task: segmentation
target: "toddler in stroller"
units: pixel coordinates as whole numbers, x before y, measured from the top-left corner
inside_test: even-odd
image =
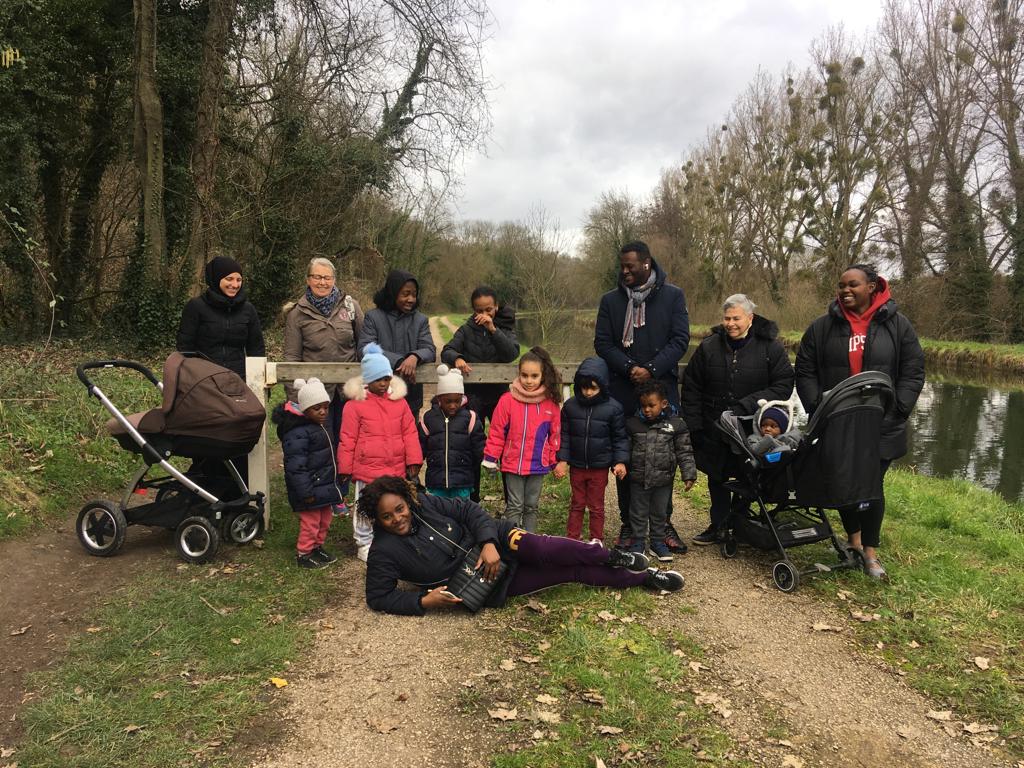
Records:
[[[792,429],[775,437],[755,434],[766,410],[776,404],[764,404],[755,417],[740,417],[726,410],[717,423],[734,454],[739,457],[740,475],[725,484],[747,504],[735,505],[720,546],[723,556],[734,557],[740,542],[758,549],[777,552],[782,559],[773,565],[773,580],[778,588],[787,593],[797,589],[801,576],[844,568],[861,568],[860,553],[834,534],[825,510],[877,500],[882,494],[882,479],[878,456],[882,420],[893,402],[893,389],[887,374],[871,371],[849,377],[827,393],[808,424],[804,436]],[[815,564],[813,568],[800,572],[788,557],[787,548],[830,540],[839,558],[838,565]],[[778,443],[766,452],[759,449],[766,438]]]
[[[186,562],[203,563],[215,557],[222,535],[238,544],[247,544],[261,535],[264,524],[264,494],[251,494],[231,459],[247,455],[259,440],[265,419],[263,406],[238,375],[199,356],[188,356],[175,352],[166,359],[162,384],[149,369],[138,363],[120,360],[87,362],[77,366],[77,377],[114,417],[107,422],[109,432],[125,449],[141,455],[144,463],[132,478],[119,503],[96,499],[86,504],[77,516],[76,531],[81,544],[89,554],[105,557],[113,555],[123,546],[128,525],[144,525],[174,529],[177,551]],[[89,378],[88,370],[126,368],[140,373],[162,391],[162,406],[126,417]],[[168,460],[174,456],[194,459],[193,468],[183,473]],[[144,494],[155,491],[155,500],[129,507],[137,492]],[[222,462],[228,474],[203,471],[215,462]],[[157,464],[167,475],[153,478],[146,477]]]

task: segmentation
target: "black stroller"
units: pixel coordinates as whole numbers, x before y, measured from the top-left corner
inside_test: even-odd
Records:
[[[879,439],[883,418],[893,402],[893,389],[888,375],[871,371],[851,376],[826,393],[795,447],[761,454],[749,439],[754,432],[754,417],[738,417],[730,411],[723,412],[718,425],[739,462],[738,476],[724,483],[737,496],[720,545],[722,556],[735,557],[739,542],[764,551],[776,550],[782,559],[773,565],[773,580],[780,591],[791,592],[798,588],[801,576],[839,569],[863,567],[862,554],[834,533],[824,510],[877,501],[882,497],[882,479],[879,455]],[[788,548],[830,540],[839,558],[838,565],[815,564],[813,568],[800,572],[786,554]]]
[[[114,417],[107,422],[108,431],[125,449],[141,455],[144,463],[132,478],[119,504],[105,500],[92,500],[81,509],[75,526],[79,540],[89,554],[104,557],[113,555],[123,546],[128,525],[144,525],[174,530],[177,549],[184,561],[201,564],[215,557],[222,536],[241,546],[261,536],[264,525],[264,493],[251,494],[231,459],[251,452],[262,432],[266,410],[238,375],[205,359],[174,352],[165,361],[162,384],[147,367],[135,362],[117,360],[88,362],[77,366],[77,377]],[[89,369],[124,368],[139,372],[163,392],[161,407],[125,417],[87,376]],[[167,461],[173,456],[193,459],[192,467],[184,473]],[[155,500],[129,507],[136,494],[154,492]],[[167,475],[146,479],[154,465],[158,465]]]

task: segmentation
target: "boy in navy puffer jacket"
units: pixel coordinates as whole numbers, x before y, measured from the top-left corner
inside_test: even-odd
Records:
[[[288,402],[275,408],[272,418],[276,424],[284,455],[285,477],[289,502],[300,519],[296,559],[298,567],[310,569],[323,568],[338,559],[323,549],[333,514],[333,505],[340,503],[343,497],[342,489],[337,484],[337,469],[330,434],[325,426],[330,400],[320,379],[312,378],[307,381],[295,379],[298,403]]]
[[[483,458],[485,437],[481,421],[475,411],[468,408],[462,372],[442,364],[438,368],[437,394],[430,409],[423,413],[418,423],[419,436],[427,469],[425,482],[428,493],[449,498],[470,498],[473,491],[476,470]]]
[[[625,478],[630,452],[629,438],[626,432],[622,406],[609,395],[609,371],[606,363],[599,357],[590,357],[582,362],[574,377],[574,396],[563,405],[561,424],[561,444],[557,456],[556,477],[564,477],[568,466],[572,491],[567,528],[567,538],[581,539],[584,510],[590,508],[589,535],[591,539],[603,540],[605,511],[604,500],[609,468],[618,479]]]

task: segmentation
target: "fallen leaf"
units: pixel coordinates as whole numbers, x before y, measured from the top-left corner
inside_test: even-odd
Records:
[[[379,733],[384,734],[394,731],[398,729],[398,724],[391,719],[371,720],[368,717],[367,722],[368,725]]]
[[[914,649],[921,648],[920,644],[913,640],[908,643],[908,647]]]
[[[854,596],[854,593],[846,590],[838,590],[836,595],[838,599],[845,601]]]
[[[625,616],[619,618],[619,621],[624,624],[630,624],[636,621],[636,616]]]
[[[495,501],[499,500],[499,497],[495,495],[486,495],[483,497],[483,501],[489,501],[487,502]]]
[[[559,713],[551,711],[541,710],[536,710],[536,719],[547,724],[557,724],[561,722],[561,717]]]
[[[606,622],[610,621],[614,621],[616,618],[615,614],[607,610],[603,610],[597,614],[598,618]]]
[[[875,647],[879,650],[884,650],[885,646],[883,642],[880,641],[876,643]]]
[[[840,632],[841,628],[829,624],[824,622],[815,622],[812,626],[812,630],[818,632],[825,632],[827,631]]]
[[[536,664],[541,661],[541,657],[527,655],[520,657],[520,661],[529,664]]]
[[[0,758],[5,759],[12,756],[17,750],[14,748],[0,747]]]
[[[983,657],[974,657],[974,663],[977,668],[981,670],[988,670],[990,667],[990,659]]]
[[[152,698],[155,700],[160,700],[164,698],[168,695],[169,691],[163,690],[165,691],[157,691],[152,694]]]
[[[942,711],[930,710],[926,713],[926,717],[933,720],[942,722],[951,720],[952,716],[952,711],[948,710]]]
[[[255,539],[250,542],[250,546],[254,547],[255,549],[260,550],[264,548],[265,543],[263,539]]]
[[[602,735],[615,735],[623,733],[623,729],[618,727],[611,726],[605,725],[599,725],[597,728],[598,733]]]
[[[673,656],[684,658],[686,654],[682,650],[677,648],[673,652]]]
[[[804,761],[797,756],[790,754],[783,756],[782,764],[782,768],[804,768]]]
[[[243,641],[239,638],[230,638],[230,643],[234,645],[240,645]]]
[[[141,730],[146,726],[142,726],[134,724],[129,724],[122,730],[126,733],[134,733]]]
[[[865,623],[874,621],[878,621],[881,619],[881,615],[876,613],[869,614],[856,610],[851,610],[850,614],[852,618]]]
[[[10,636],[16,636],[23,635],[33,626],[30,624],[17,629],[10,631]]]
[[[324,630],[334,630],[334,626],[330,621],[321,620],[319,623],[319,627]]]
[[[277,677],[270,677],[269,682],[279,689],[284,687],[288,685],[288,681],[285,679]]]
[[[541,614],[548,614],[550,610],[547,605],[535,599],[530,599],[526,605],[527,608]]]
[[[792,742],[784,739],[779,739],[776,743],[780,746],[791,748],[794,746]]]
[[[972,723],[963,725],[963,731],[973,734],[978,734],[998,731],[998,727],[993,725],[988,725],[972,722]]]
[[[272,625],[276,625],[281,623],[285,617],[281,614],[273,614],[268,617],[268,623]]]
[[[511,659],[505,659],[500,662],[499,667],[503,670],[507,671],[511,671],[515,669],[515,662]]]
[[[687,665],[692,672],[697,673],[703,669],[707,669],[709,668],[697,661],[692,661]]]
[[[550,642],[546,641],[541,641],[538,645],[538,650],[542,652],[549,650],[551,646]]]
[[[532,740],[539,740],[543,739],[544,735],[543,731],[538,729],[533,732],[531,736]]]
[[[587,690],[582,695],[583,700],[593,704],[595,704],[603,706],[606,702],[605,697],[599,692],[595,690]]]
[[[91,627],[87,627],[85,631],[88,633],[98,633],[104,630],[103,629],[102,627],[92,626]]]
[[[908,725],[901,725],[895,729],[898,736],[908,740],[918,737],[921,733],[915,728]]]
[[[548,705],[553,705],[558,702],[557,698],[547,694],[541,694],[535,697],[535,701],[541,704]]]
[[[494,709],[487,709],[490,718],[502,721],[506,721],[515,720],[518,715],[516,708],[509,709],[503,708],[498,708]]]
[[[466,679],[468,680],[461,681],[461,686],[468,688],[473,688],[475,685],[475,681]]]

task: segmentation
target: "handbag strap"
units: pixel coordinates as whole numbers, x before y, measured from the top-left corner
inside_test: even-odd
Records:
[[[469,554],[470,550],[463,547],[442,533],[423,518],[413,512],[413,517],[435,533],[440,537],[465,554]]]

